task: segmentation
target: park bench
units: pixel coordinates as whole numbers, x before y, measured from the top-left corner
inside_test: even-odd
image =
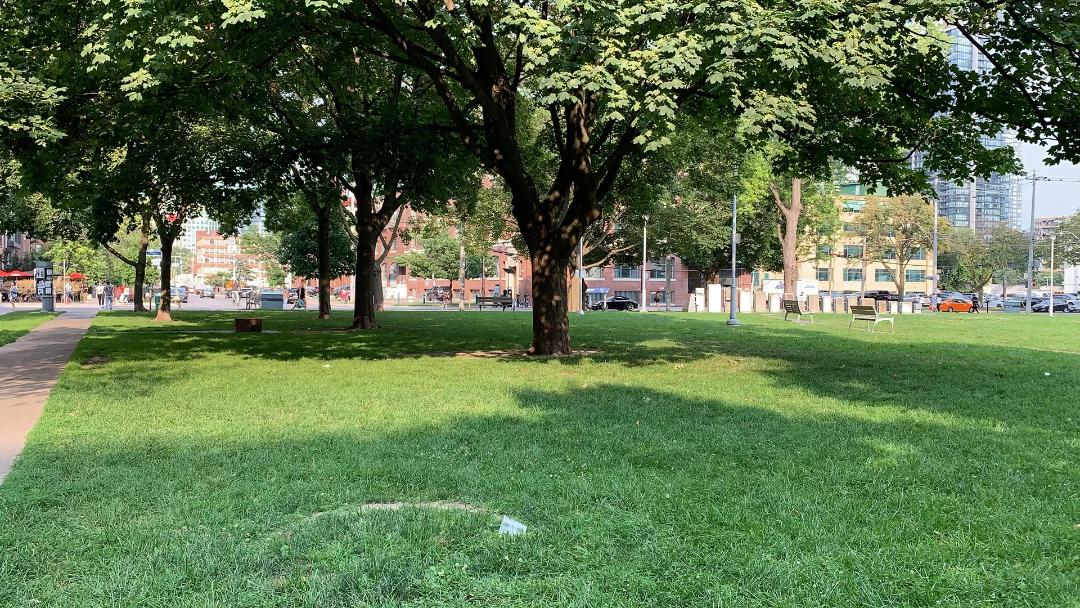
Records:
[[[894,321],[894,317],[890,315],[885,315],[877,311],[875,307],[870,305],[852,305],[850,308],[852,315],[849,325],[849,330],[855,321],[866,321],[867,325],[866,330],[872,332],[878,323],[883,322],[888,322],[893,333],[895,332]]]
[[[514,303],[513,297],[503,296],[478,296],[476,298],[476,305],[478,309],[482,310],[483,306],[487,305],[490,307],[500,307],[504,310],[508,307],[512,307]]]
[[[791,314],[796,316],[795,322],[798,324],[802,322],[802,316],[808,316],[810,320],[810,323],[814,323],[813,314],[802,310],[799,302],[795,300],[783,300],[783,308],[785,312],[784,318],[785,322]]]

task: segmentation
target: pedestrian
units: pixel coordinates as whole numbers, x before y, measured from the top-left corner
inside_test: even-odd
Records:
[[[972,301],[972,306],[970,310],[971,312],[976,314],[980,312],[980,306],[979,299],[978,295],[974,295]]]
[[[66,283],[64,289],[64,303],[73,303],[73,289],[71,283]]]
[[[307,310],[307,305],[306,301],[307,297],[307,293],[305,285],[301,284],[298,290],[297,299],[297,305],[296,307],[303,310]]]
[[[104,306],[104,285],[100,282],[95,282],[94,292],[98,301],[99,309],[102,309]]]
[[[15,309],[15,303],[18,298],[18,291],[17,284],[13,281],[12,281],[9,289],[8,298],[13,310]]]
[[[110,311],[113,309],[114,292],[114,288],[111,281],[107,281],[103,289],[103,294],[105,306],[105,310]]]

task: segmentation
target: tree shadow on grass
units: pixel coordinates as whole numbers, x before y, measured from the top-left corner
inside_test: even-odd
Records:
[[[0,492],[0,576],[12,605],[92,606],[124,602],[178,606],[511,605],[928,605],[932,604],[1065,605],[1075,597],[1076,506],[1070,491],[1079,481],[1075,468],[1056,466],[1073,452],[1064,437],[1034,445],[1029,429],[1001,432],[978,425],[940,424],[899,416],[877,420],[787,412],[630,386],[600,385],[582,389],[516,391],[509,410],[431,418],[394,431],[364,425],[362,411],[351,408],[329,421],[298,404],[299,421],[287,431],[265,424],[274,411],[252,412],[245,427],[214,434],[197,432],[206,421],[187,420],[191,426],[129,425],[118,410],[83,432],[64,408],[53,408]],[[458,500],[486,506],[492,517],[446,512],[362,513],[349,507],[383,500]],[[495,514],[509,514],[530,526],[524,538],[498,537]]]
[[[1080,356],[1021,347],[975,346],[853,331],[839,334],[810,327],[759,321],[734,331],[711,317],[606,315],[574,326],[575,348],[591,351],[589,355],[560,358],[498,357],[488,360],[491,365],[528,365],[556,365],[608,364],[641,369],[643,374],[665,374],[676,382],[681,366],[701,363],[714,366],[719,374],[741,371],[747,365],[776,384],[857,405],[898,407],[1073,432],[1080,428],[1080,418],[1075,410],[1076,386],[1080,386]],[[527,316],[405,312],[384,314],[382,328],[374,332],[314,334],[304,332],[254,335],[92,330],[80,347],[78,357],[101,352],[117,360],[163,359],[180,366],[218,352],[241,360],[294,361],[375,361],[432,357],[446,353],[512,349],[527,341],[530,328]],[[308,321],[297,317],[287,318],[295,329]],[[495,373],[522,373],[508,368]],[[213,323],[225,322],[220,314]]]

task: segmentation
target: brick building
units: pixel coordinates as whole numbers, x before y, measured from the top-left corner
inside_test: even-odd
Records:
[[[209,286],[212,278],[219,273],[224,273],[231,277],[242,267],[249,269],[252,275],[245,283],[254,285],[267,286],[266,274],[258,257],[243,253],[237,236],[224,236],[213,230],[196,230],[194,235],[191,262],[191,271],[196,287]]]

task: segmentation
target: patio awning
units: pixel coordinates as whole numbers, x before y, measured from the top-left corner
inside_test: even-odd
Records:
[[[605,294],[609,293],[610,289],[606,287],[600,287],[596,288],[590,288],[586,289],[586,294]]]
[[[33,278],[32,274],[20,271],[12,271],[5,275],[9,278],[24,279],[29,278]]]
[[[72,272],[67,276],[72,280],[82,280],[86,278],[84,274],[76,272]]]

